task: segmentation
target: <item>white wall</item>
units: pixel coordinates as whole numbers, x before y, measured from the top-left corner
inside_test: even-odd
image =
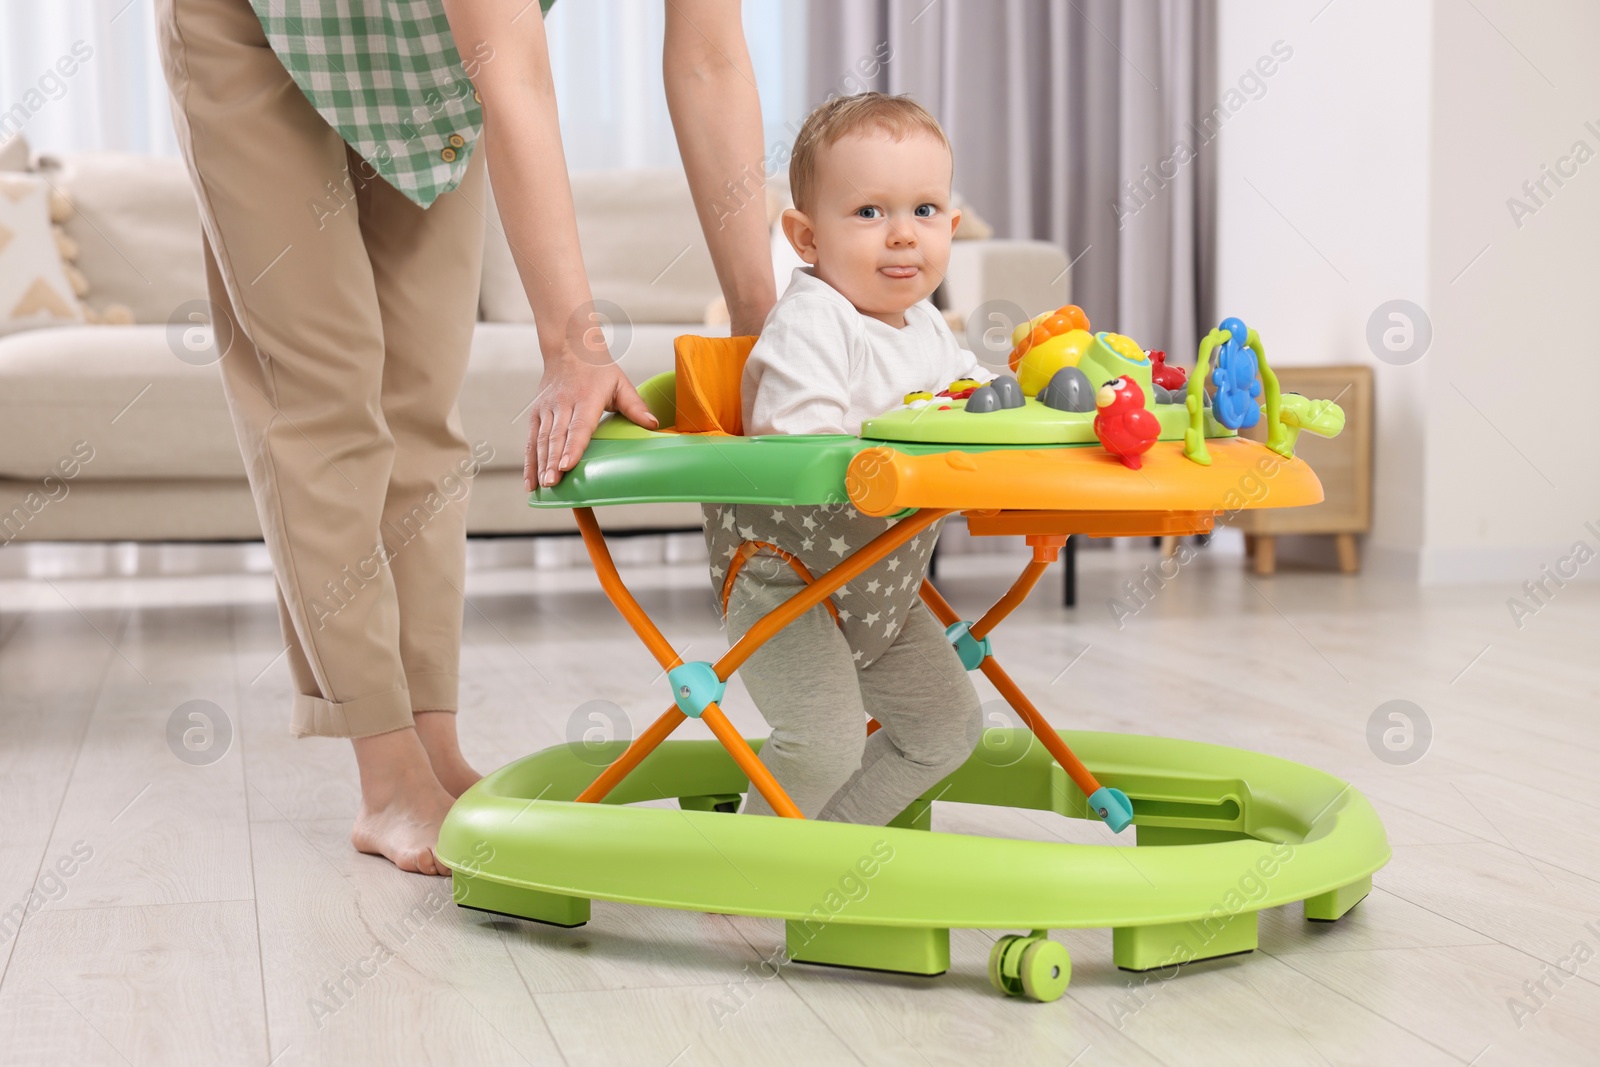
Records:
[[[1592,249],[1600,228],[1600,157],[1588,165],[1517,231],[1504,200],[1582,137],[1600,154],[1600,135],[1583,130],[1586,117],[1600,126],[1600,76],[1581,50],[1600,36],[1600,7],[1584,0],[1554,0],[1524,7],[1509,0],[1334,0],[1221,0],[1220,77],[1227,84],[1279,38],[1295,49],[1260,97],[1233,115],[1219,141],[1219,304],[1259,330],[1275,363],[1366,362],[1376,369],[1375,524],[1365,552],[1372,568],[1425,581],[1521,581],[1568,551],[1588,518],[1600,521],[1600,476],[1590,470],[1589,420],[1567,404],[1591,390],[1600,342],[1584,320],[1600,280]],[[1368,317],[1379,304],[1398,297],[1423,306],[1433,325],[1433,345],[1419,361],[1403,367],[1377,361],[1366,341]]]
[[[1600,538],[1582,528],[1587,520],[1600,527],[1600,489],[1593,398],[1600,394],[1600,334],[1594,327],[1600,289],[1600,72],[1591,53],[1600,36],[1600,6],[1589,0],[1545,0],[1533,5],[1500,0],[1476,0],[1477,5],[1438,2],[1434,20],[1435,38],[1430,306],[1436,328],[1427,428],[1424,579],[1453,581],[1480,575],[1519,584],[1569,552],[1579,538],[1600,549]],[[1580,139],[1595,156],[1535,205],[1520,188],[1566,156]],[[1538,210],[1518,227],[1506,202],[1515,195]],[[1600,577],[1600,563],[1582,571],[1586,578]]]
[[[1324,10],[1325,1],[1222,0],[1219,27],[1219,77],[1224,86],[1234,82],[1280,39],[1294,51],[1267,83],[1266,93],[1234,114],[1219,137],[1218,184],[1219,311],[1238,316],[1260,332],[1270,359],[1279,364],[1369,363],[1375,367],[1376,408],[1374,529],[1365,549],[1371,567],[1405,570],[1423,546],[1422,477],[1426,443],[1423,427],[1428,359],[1404,368],[1376,361],[1366,343],[1366,322],[1377,305],[1398,297],[1426,304],[1428,277],[1428,222],[1431,5],[1421,0],[1338,0]]]

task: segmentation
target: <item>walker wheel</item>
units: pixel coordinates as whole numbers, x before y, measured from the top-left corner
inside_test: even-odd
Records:
[[[1017,971],[1023,946],[1018,944],[1028,939],[1021,935],[1006,935],[998,939],[991,949],[988,966],[989,979],[993,987],[1003,995],[1012,996],[1021,995],[1021,983]],[[1008,977],[1006,965],[1008,953],[1013,956]]]
[[[991,949],[988,968],[991,985],[998,991],[1008,996],[1026,997],[1041,1002],[1049,1002],[1059,999],[1070,981],[1070,957],[1064,946],[1049,940],[1047,931],[1037,930],[1027,935],[1008,935],[1000,938]]]
[[[1069,953],[1064,946],[1047,938],[1032,940],[1023,951],[1021,959],[1021,983],[1024,994],[1033,1000],[1045,1003],[1056,1001],[1062,996],[1070,981],[1071,966]]]

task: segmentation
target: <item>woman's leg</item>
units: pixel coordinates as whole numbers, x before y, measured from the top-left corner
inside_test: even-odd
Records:
[[[485,160],[481,145],[459,187],[440,196],[426,212],[381,179],[358,183],[355,195],[361,230],[371,262],[383,330],[385,357],[381,401],[384,420],[394,440],[394,459],[380,526],[398,599],[400,652],[419,736],[442,785],[456,797],[481,776],[462,758],[456,735],[468,493],[480,466],[494,455],[486,440],[469,444],[462,432],[457,408],[476,322],[484,229]],[[361,158],[351,151],[351,166],[361,172]]]
[[[899,637],[879,658],[860,672],[860,688],[866,708],[883,726],[867,740],[860,769],[823,808],[818,818],[874,825],[886,824],[938,781],[958,768],[973,751],[982,733],[981,709],[975,688],[939,624],[920,602],[912,604]]]
[[[746,661],[738,673],[772,731],[759,756],[805,817],[813,818],[859,766],[865,737],[866,719],[849,645],[823,606],[818,605],[770,639]],[[736,640],[760,618],[792,596],[800,585],[765,581],[754,576],[752,569],[773,561],[756,556],[739,575],[729,602],[728,627],[729,640]],[[775,815],[757,789],[750,788],[742,811],[748,814]]]
[[[208,244],[208,277],[218,330],[233,337],[219,367],[290,626],[285,630],[297,681],[291,722],[295,733],[353,737],[364,793],[352,841],[410,870],[443,874],[432,851],[452,797],[440,786],[413,727],[412,700],[400,651],[400,610],[379,529],[396,451],[381,408],[384,361],[383,331],[373,271],[354,207],[318,211],[349,179],[344,143],[301,94],[268,46],[247,0],[161,0],[156,25],[178,133],[196,188]]]

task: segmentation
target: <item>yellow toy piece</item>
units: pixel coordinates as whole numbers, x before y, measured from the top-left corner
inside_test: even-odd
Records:
[[[1056,373],[1066,367],[1077,367],[1085,351],[1093,341],[1093,335],[1084,330],[1072,330],[1066,333],[1057,335],[1029,349],[1022,357],[1017,370],[1020,387],[1026,396],[1036,396]]]
[[[1013,348],[1008,359],[1008,365],[1015,373],[1023,357],[1031,350],[1041,346],[1051,339],[1076,330],[1090,331],[1089,319],[1078,306],[1069,304],[1034,317],[1027,323],[1013,330]]]
[[[916,391],[905,394],[902,403],[909,404],[919,400],[933,400],[934,393],[924,390],[922,391]]]
[[[1035,328],[1041,325],[1053,312],[1047,311],[1034,316],[1028,323],[1016,327],[1011,336],[1014,347],[1022,344],[1023,340],[1029,336]]]
[[[1144,350],[1132,339],[1127,336],[1113,333],[1104,333],[1103,337],[1106,344],[1125,358],[1134,363],[1144,363],[1147,358]]]
[[[970,378],[963,378],[952,382],[947,386],[946,391],[953,394],[975,389],[984,383],[978,381]]]

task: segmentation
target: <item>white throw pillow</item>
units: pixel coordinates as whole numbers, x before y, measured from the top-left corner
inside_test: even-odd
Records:
[[[23,135],[19,133],[0,141],[0,171],[13,172],[29,170],[30,154],[29,145]]]
[[[0,334],[36,327],[84,323],[85,316],[68,278],[51,228],[48,185],[36,176],[14,173],[0,173]]]

